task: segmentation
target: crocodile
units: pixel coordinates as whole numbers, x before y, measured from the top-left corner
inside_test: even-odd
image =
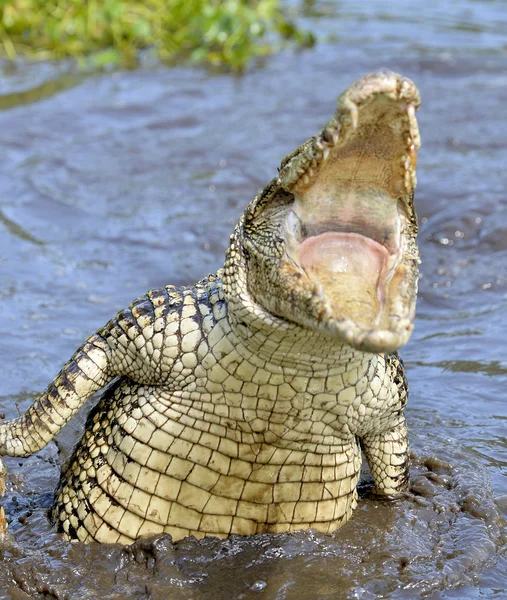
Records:
[[[87,417],[84,433],[62,471],[50,515],[58,531],[72,540],[127,544],[145,535],[169,533],[174,542],[183,538],[287,532],[310,528],[330,534],[349,519],[358,501],[357,488],[364,452],[378,496],[392,499],[406,493],[409,474],[408,439],[404,411],[408,390],[403,364],[397,352],[412,334],[418,279],[417,219],[414,208],[415,168],[420,141],[415,113],[421,102],[418,90],[409,78],[384,70],[364,75],[339,96],[337,110],[321,131],[283,160],[276,176],[247,206],[231,236],[223,268],[192,286],[152,289],[114,317],[81,345],[56,377],[23,415],[0,424],[0,455],[26,457],[44,448],[93,394],[105,387],[103,395]]]

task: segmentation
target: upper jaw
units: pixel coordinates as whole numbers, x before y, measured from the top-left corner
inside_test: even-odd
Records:
[[[291,267],[301,272],[303,281],[312,289],[313,316],[308,318],[308,325],[327,331],[358,349],[377,352],[395,350],[407,341],[412,331],[417,287],[417,247],[414,240],[418,228],[413,205],[413,192],[416,184],[415,167],[420,142],[415,113],[420,104],[419,94],[413,82],[392,72],[380,71],[361,78],[339,97],[337,111],[321,132],[304,145],[283,163],[277,184],[295,198],[284,223],[287,257]]]
[[[288,192],[295,193],[302,190],[314,181],[316,168],[328,161],[333,149],[345,148],[346,144],[353,163],[344,156],[335,178],[345,181],[359,181],[356,166],[360,142],[364,142],[369,130],[388,133],[391,143],[388,148],[381,148],[385,142],[379,134],[374,141],[378,155],[360,170],[367,182],[382,180],[383,187],[393,195],[400,194],[407,197],[413,193],[416,183],[417,152],[420,147],[420,138],[415,113],[420,105],[420,96],[416,86],[411,80],[388,70],[381,70],[363,76],[339,96],[337,111],[318,135],[312,138],[284,160],[279,175],[278,184]],[[388,181],[382,174],[382,166],[389,166]]]

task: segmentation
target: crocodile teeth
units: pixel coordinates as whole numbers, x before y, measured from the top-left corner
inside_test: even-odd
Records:
[[[333,142],[333,131],[330,129],[325,129],[322,134],[322,138],[324,143],[327,144],[332,144]]]
[[[350,115],[352,122],[353,128],[356,129],[358,124],[358,118],[359,114],[358,108],[355,104],[351,103],[350,108]]]

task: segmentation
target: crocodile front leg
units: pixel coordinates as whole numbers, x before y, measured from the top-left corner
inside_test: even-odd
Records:
[[[162,382],[169,378],[170,367],[179,352],[180,338],[175,335],[163,337],[162,332],[180,332],[185,326],[185,320],[192,321],[194,312],[186,318],[189,308],[183,306],[183,297],[172,285],[158,290],[152,290],[146,295],[133,302],[128,309],[122,310],[104,327],[87,339],[64,366],[56,377],[22,416],[0,424],[0,456],[28,456],[44,448],[73,416],[78,412],[88,398],[118,376],[126,376],[141,383]]]
[[[110,349],[106,341],[100,335],[93,335],[81,346],[64,366],[58,375],[27,411],[19,418],[0,424],[0,455],[17,456],[28,456],[45,447],[61,429],[65,424],[81,407],[88,397],[104,386],[112,378],[108,368]]]
[[[382,496],[391,497],[397,497],[408,488],[409,472],[408,433],[404,417],[401,422],[394,427],[378,434],[372,434],[365,436],[361,439],[362,447],[375,482],[375,493]]]

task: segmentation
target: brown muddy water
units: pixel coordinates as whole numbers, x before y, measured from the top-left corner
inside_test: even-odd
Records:
[[[130,547],[70,544],[54,533],[46,516],[61,464],[83,429],[83,416],[71,422],[55,444],[27,460],[10,459],[5,506],[10,524],[7,540],[0,545],[0,598],[27,598],[265,599],[318,599],[507,598],[506,516],[507,512],[507,12],[504,1],[423,2],[395,3],[375,1],[361,4],[352,2],[306,2],[303,15],[308,26],[333,39],[303,53],[284,52],[241,78],[211,75],[200,70],[156,68],[78,78],[53,65],[6,67],[0,77],[0,378],[0,411],[11,417],[25,410],[82,340],[149,287],[193,282],[220,266],[231,229],[246,203],[273,176],[280,159],[317,130],[331,114],[338,94],[361,74],[385,65],[415,79],[424,98],[419,118],[423,142],[418,171],[417,205],[421,224],[419,240],[423,259],[417,325],[412,340],[403,350],[411,386],[408,414],[413,453],[413,498],[390,504],[368,497],[366,485],[353,520],[333,536],[305,533],[171,543],[167,536],[141,541]]]

